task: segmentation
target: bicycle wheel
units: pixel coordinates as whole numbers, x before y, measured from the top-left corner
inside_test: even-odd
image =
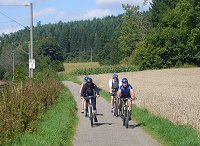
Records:
[[[93,119],[92,106],[90,106],[89,108],[90,114],[90,118],[89,116],[90,119],[91,127],[93,127]]]
[[[123,126],[125,126],[125,117],[126,116],[122,115]]]
[[[123,126],[125,126],[125,106],[123,109],[122,116]]]
[[[119,113],[118,104],[118,100],[116,100],[116,105],[115,112],[115,116],[118,117]]]
[[[87,117],[88,110],[87,109],[86,105],[86,101],[84,101],[84,116]]]
[[[113,109],[113,115],[116,116],[116,101],[114,99],[114,109],[113,107],[114,111]]]
[[[126,110],[126,114],[125,123],[125,127],[128,128],[129,122],[129,112],[127,108]]]

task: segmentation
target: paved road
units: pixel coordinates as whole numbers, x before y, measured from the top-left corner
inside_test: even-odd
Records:
[[[78,109],[78,113],[79,121],[75,137],[73,142],[74,146],[94,146],[92,145],[99,146],[158,146],[159,144],[148,135],[147,135],[141,127],[137,126],[135,127],[136,124],[132,121],[128,124],[130,125],[128,129],[122,126],[122,122],[121,118],[117,118],[113,116],[110,112],[110,105],[107,101],[100,97],[97,99],[98,119],[98,123],[95,124],[93,128],[90,125],[89,119],[85,117],[84,116],[80,111],[81,111],[81,102],[79,94],[80,85],[67,81],[63,81],[64,85],[71,90],[71,91],[74,96],[77,103]]]

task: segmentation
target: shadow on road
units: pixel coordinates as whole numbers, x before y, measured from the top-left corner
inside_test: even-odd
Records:
[[[94,126],[96,126],[107,125],[111,125],[115,123],[95,123]]]
[[[103,116],[103,114],[95,114],[98,116]]]
[[[134,128],[144,126],[146,125],[142,123],[138,123],[140,124],[133,125],[135,124],[129,125],[130,128]]]

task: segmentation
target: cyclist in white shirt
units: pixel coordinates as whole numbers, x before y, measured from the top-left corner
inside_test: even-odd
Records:
[[[114,103],[113,93],[117,92],[120,86],[121,86],[121,82],[120,82],[117,74],[113,74],[112,78],[109,80],[109,88],[111,96],[111,112],[113,112],[113,101]]]

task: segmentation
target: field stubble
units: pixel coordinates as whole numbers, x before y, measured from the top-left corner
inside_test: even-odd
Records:
[[[124,77],[128,78],[129,82],[133,87],[136,93],[137,99],[139,99],[133,102],[139,107],[144,108],[156,115],[158,115],[162,117],[167,118],[171,121],[178,124],[188,124],[192,126],[200,131],[200,72],[200,68],[184,68],[182,69],[173,69],[153,70],[134,72],[122,73],[118,73],[120,80]],[[97,75],[91,75],[95,83],[101,88],[109,92],[108,84],[108,80],[112,77],[112,74],[101,74]],[[78,77],[82,80],[83,76]]]

